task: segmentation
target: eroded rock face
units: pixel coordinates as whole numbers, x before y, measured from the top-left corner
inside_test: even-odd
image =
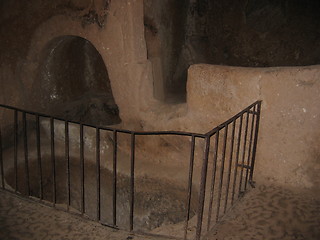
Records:
[[[103,126],[115,124],[120,122],[119,110],[114,100],[107,69],[100,55],[91,43],[85,39],[73,36],[62,36],[52,40],[42,52],[42,64],[37,68],[38,73],[33,85],[32,96],[36,110],[65,119],[74,121]]]
[[[181,76],[176,77],[177,73],[177,66],[179,63],[179,59],[184,42],[185,32],[187,28],[186,21],[188,5],[189,5],[188,0],[179,0],[181,1],[169,0],[160,1],[154,0],[144,0],[144,15],[145,37],[148,50],[148,59],[152,62],[154,83],[155,88],[154,93],[155,98],[167,102],[181,102],[185,101],[185,87],[184,80],[181,81]],[[184,77],[186,80],[186,74]]]
[[[155,85],[160,85],[155,92],[157,98],[168,102],[173,99],[184,101],[187,77],[187,70],[190,65],[200,63],[235,66],[257,67],[291,66],[312,65],[319,64],[320,44],[319,16],[320,4],[318,0],[310,0],[304,1],[298,0],[292,1],[284,0],[280,1],[264,0],[242,0],[238,1],[232,0],[223,1],[193,0],[184,1],[183,5],[171,4],[175,1],[161,1],[161,5],[154,0],[144,0],[146,39],[148,50],[148,57],[153,65],[154,79]],[[163,93],[159,96],[159,91]]]
[[[1,52],[0,57],[0,84],[3,90],[1,94],[1,103],[49,114],[54,114],[58,111],[50,112],[54,107],[62,104],[65,108],[69,103],[74,108],[84,108],[79,115],[91,112],[86,108],[90,103],[75,105],[82,97],[87,101],[93,101],[95,107],[94,113],[100,115],[107,112],[105,116],[100,118],[112,118],[111,114],[116,114],[115,120],[97,121],[103,125],[116,123],[120,121],[118,107],[114,102],[107,69],[99,50],[94,47],[98,45],[87,40],[82,31],[87,32],[97,27],[100,32],[105,32],[105,27],[110,9],[110,0],[53,1],[40,1],[36,0],[31,2],[5,1],[0,2],[0,20],[1,24],[0,31],[4,37],[0,45]],[[45,27],[50,36],[42,48],[36,49],[42,40],[43,32],[37,37],[37,31],[57,17],[62,17],[62,21],[58,21],[50,27]],[[73,23],[79,25],[80,31],[74,32],[71,25],[63,21],[73,19]],[[56,33],[56,29],[60,29],[66,24],[71,30],[65,34],[61,33]],[[87,95],[90,91],[101,96],[90,100]],[[84,116],[72,119],[77,121],[80,119],[89,120]],[[64,109],[60,109],[58,116],[63,117]],[[8,123],[11,119],[3,119]],[[102,103],[100,108],[97,101]],[[96,123],[91,120],[91,124]],[[96,39],[100,37],[92,37]]]
[[[103,95],[87,94],[79,98],[69,102],[67,104],[62,102],[54,105],[49,110],[53,115],[64,119],[71,120],[78,122],[85,123],[98,126],[104,126],[117,124],[121,122],[119,115],[119,110],[116,104],[107,97]]]

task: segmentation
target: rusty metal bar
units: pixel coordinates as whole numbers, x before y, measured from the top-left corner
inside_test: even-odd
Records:
[[[29,168],[29,162],[28,157],[29,159],[28,152],[28,144],[27,129],[26,114],[24,111],[22,115],[23,119],[23,128],[24,146],[24,154],[25,166],[26,188],[28,196],[30,196],[30,185]]]
[[[241,164],[236,165],[239,167],[241,167],[245,169],[251,169],[251,166],[244,164],[245,165]]]
[[[219,139],[220,131],[217,131],[215,135],[215,144],[213,162],[212,176],[211,183],[210,198],[209,203],[208,220],[207,227],[207,231],[211,230],[210,229],[212,214],[213,202],[215,186],[216,171],[217,165],[218,151],[219,143]]]
[[[134,224],[133,220],[134,214],[134,178],[135,156],[135,135],[133,132],[131,135],[131,161],[130,178],[130,231],[133,231]]]
[[[234,179],[233,183],[232,194],[231,205],[233,205],[234,201],[235,190],[236,184],[237,174],[239,158],[240,150],[242,130],[243,120],[243,115],[241,115],[240,119],[238,135],[237,140],[238,138],[237,145],[236,156],[236,160],[234,170]]]
[[[80,210],[82,214],[85,213],[85,194],[84,177],[84,147],[83,130],[83,124],[80,124],[80,170],[81,192],[81,203]]]
[[[228,206],[229,189],[231,182],[232,165],[234,161],[234,149],[236,149],[235,156],[235,163],[231,205],[233,204],[239,165],[241,168],[241,173],[239,185],[239,193],[242,191],[244,178],[243,171],[246,167],[245,183],[244,190],[246,190],[248,179],[252,182],[253,171],[257,144],[259,124],[261,105],[261,101],[257,101],[228,120],[205,134],[175,131],[141,132],[95,126],[67,120],[32,112],[22,111],[22,117],[24,145],[26,179],[28,190],[30,196],[29,155],[27,129],[27,114],[32,114],[36,116],[37,126],[36,132],[37,136],[37,147],[40,193],[40,199],[43,199],[43,193],[40,128],[39,117],[49,117],[50,121],[51,139],[51,151],[52,173],[53,183],[52,187],[53,197],[53,206],[55,206],[57,198],[55,144],[55,139],[54,120],[61,120],[65,122],[65,158],[67,162],[66,170],[67,177],[68,211],[71,204],[70,177],[70,152],[69,123],[80,124],[80,165],[81,197],[80,210],[82,215],[86,212],[85,185],[84,127],[94,127],[96,130],[96,187],[97,191],[96,202],[96,220],[100,222],[101,218],[101,183],[100,134],[101,130],[113,131],[113,175],[112,179],[113,191],[113,223],[112,227],[116,228],[117,222],[117,155],[118,148],[117,137],[118,132],[130,134],[131,140],[129,203],[129,217],[130,231],[134,231],[135,181],[135,159],[136,135],[167,135],[190,136],[191,140],[188,184],[187,203],[187,207],[184,232],[184,239],[187,239],[188,229],[190,218],[192,191],[192,186],[194,166],[195,142],[197,137],[205,139],[205,145],[201,173],[200,189],[198,199],[198,211],[196,231],[196,240],[200,239],[202,235],[203,220],[206,200],[206,183],[208,176],[208,165],[210,150],[210,143],[211,137],[216,133],[215,140],[216,139],[214,152],[211,185],[208,221],[207,230],[210,229],[212,211],[214,195],[216,190],[217,166],[219,151],[219,133],[224,127],[224,135],[218,192],[216,222],[220,218],[219,214],[222,198],[224,178],[224,169],[227,168],[226,163],[229,159],[228,166],[226,184],[226,197],[224,200],[224,214]],[[14,110],[14,161],[15,183],[15,191],[18,192],[18,147],[19,125],[18,121],[20,109],[5,106],[0,104],[0,107],[5,107]],[[4,185],[1,130],[0,128],[0,168],[2,179],[2,189]],[[236,123],[240,117],[240,121],[237,146],[235,146]],[[230,146],[228,142],[228,126],[233,123]],[[246,120],[245,131],[243,135],[243,118],[246,113]],[[250,137],[249,137],[249,120],[251,120]],[[242,155],[242,163],[239,164],[240,155]],[[230,156],[226,154],[230,147]],[[249,142],[249,147],[248,154],[246,148]],[[240,151],[243,144],[243,152]],[[249,113],[253,117],[250,119]]]
[[[96,214],[97,212],[96,220],[99,221],[100,221],[101,217],[101,194],[100,189],[101,185],[100,178],[100,132],[99,128],[96,128],[96,176],[97,194],[97,205]]]
[[[191,139],[191,147],[190,145],[191,150],[190,154],[189,171],[188,185],[187,204],[187,214],[185,223],[184,236],[184,240],[188,239],[187,238],[187,234],[188,224],[190,217],[190,208],[191,204],[192,186],[193,174],[194,160],[195,142],[195,136],[192,136]]]
[[[260,118],[261,110],[261,102],[260,100],[257,104],[257,116],[256,121],[254,141],[252,153],[251,167],[250,172],[249,180],[252,184],[253,180],[253,175],[255,162],[256,154],[257,145],[259,129]]]
[[[66,119],[45,114],[29,111],[24,110],[14,107],[2,104],[0,104],[0,108],[1,107],[18,111],[24,112],[31,115],[39,115],[40,117],[49,118],[53,118],[56,120],[63,121],[67,121],[70,123],[76,124],[78,125],[82,124],[83,126],[88,127],[96,128],[97,127],[101,129],[99,130],[103,130],[110,131],[117,130],[117,132],[130,134],[133,133],[136,135],[173,135],[186,136],[190,136],[194,135],[195,137],[202,138],[206,138],[207,135],[205,134],[196,133],[179,131],[163,131],[145,132],[133,131],[122,129],[117,129],[110,127],[98,126],[84,123],[71,120],[72,119]]]
[[[113,133],[113,225],[116,226],[117,224],[117,186],[117,130],[114,130]]]
[[[221,162],[220,173],[219,191],[218,194],[217,208],[216,217],[216,222],[218,222],[219,216],[220,205],[221,201],[222,187],[223,182],[224,168],[225,158],[226,154],[228,131],[228,125],[226,125],[225,128],[224,138],[223,149]]]
[[[228,202],[229,192],[229,188],[230,182],[231,172],[233,157],[234,143],[235,129],[236,121],[234,121],[232,127],[231,144],[230,150],[230,154],[228,170],[227,184],[226,189],[226,193],[224,209],[224,213],[226,213],[227,206]]]
[[[255,115],[252,115],[252,119],[250,133],[249,147],[248,151],[247,166],[249,166],[248,168],[246,168],[245,181],[245,185],[244,190],[248,189],[247,188],[247,185],[249,170],[250,167],[249,165],[250,163],[252,145],[253,139],[253,135],[254,123]],[[255,109],[255,106],[254,107]]]
[[[42,168],[41,151],[41,145],[40,128],[40,122],[39,115],[36,115],[36,136],[37,154],[38,171],[39,179],[39,199],[42,200],[43,200],[43,185]]]
[[[51,153],[52,171],[53,183],[52,187],[53,199],[53,205],[55,208],[56,200],[56,175],[55,152],[55,140],[54,123],[54,119],[52,118],[50,118],[50,122],[51,136]]]
[[[18,190],[18,112],[16,109],[14,112],[14,163],[15,181],[15,192],[19,191]]]
[[[204,154],[202,167],[201,174],[200,190],[198,204],[198,213],[197,220],[196,235],[195,240],[200,240],[201,236],[202,226],[203,215],[205,196],[205,192],[207,177],[208,160],[209,156],[210,144],[210,137],[207,136],[206,139]]]
[[[3,189],[5,189],[4,174],[3,158],[2,145],[2,140],[1,125],[0,126],[0,163],[1,179],[1,185]]]
[[[71,200],[70,181],[70,157],[69,134],[69,125],[68,121],[65,121],[65,151],[66,169],[67,179],[66,183],[67,197],[67,211],[69,211],[70,210]]]
[[[239,197],[242,192],[241,190],[242,186],[243,178],[243,173],[245,157],[246,152],[247,138],[248,129],[249,119],[249,112],[247,112],[245,132],[244,139],[243,148],[242,161],[241,166],[242,164],[240,175],[239,192],[238,191]]]
[[[252,107],[262,101],[257,101],[255,102],[249,106],[226,121],[205,134],[205,136],[211,136],[216,132],[223,128],[226,125],[228,125],[240,117],[245,113],[249,113],[248,112]]]
[[[102,130],[112,131],[115,130],[122,133],[126,133],[130,134],[133,133],[136,135],[175,135],[186,136],[190,136],[194,135],[195,137],[202,138],[206,138],[207,136],[211,136],[225,125],[230,123],[239,118],[242,114],[247,112],[256,104],[260,103],[262,101],[257,101],[247,107],[243,110],[235,115],[225,122],[221,124],[207,133],[205,134],[177,131],[163,131],[145,132],[133,131],[121,129],[117,129],[109,127],[97,126],[70,120],[71,119],[65,119],[57,117],[52,117],[56,120],[64,121],[68,120],[69,123],[79,124],[83,124],[83,126],[96,128],[97,127],[98,127]],[[3,107],[9,109],[26,112],[28,114],[35,115],[39,115],[40,117],[51,118],[52,116],[40,113],[30,111],[26,111],[18,108],[2,104],[0,104],[0,107]]]

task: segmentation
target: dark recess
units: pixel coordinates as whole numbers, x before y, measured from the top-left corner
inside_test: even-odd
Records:
[[[120,121],[118,108],[114,100],[108,75],[107,69],[101,56],[91,43],[85,39],[74,36],[63,36],[52,40],[42,52],[41,61],[38,70],[37,77],[33,86],[32,96],[34,109],[38,107],[38,111],[54,115],[55,116],[90,124],[105,126],[119,123]]]
[[[249,67],[302,66],[320,64],[320,1],[316,0],[227,0],[223,1],[191,0],[182,1],[178,4],[173,4],[173,0],[164,1],[160,8],[151,9],[147,6],[155,6],[155,0],[145,0],[145,22],[146,31],[150,30],[154,34],[153,38],[146,36],[149,58],[152,62],[155,56],[161,58],[162,68],[155,72],[162,72],[164,84],[162,101],[175,103],[185,101],[186,90],[187,70],[191,64],[204,63],[222,65]],[[154,51],[154,38],[157,38],[158,51]],[[172,54],[165,53],[170,50]],[[160,54],[153,54],[155,52]]]

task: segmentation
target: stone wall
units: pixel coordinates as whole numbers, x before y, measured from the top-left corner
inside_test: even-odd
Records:
[[[255,176],[258,181],[271,180],[280,183],[311,188],[319,186],[319,131],[318,127],[319,117],[319,82],[320,66],[268,68],[245,68],[208,65],[195,65],[190,68],[187,84],[187,104],[164,104],[154,98],[152,63],[148,60],[145,36],[143,0],[121,0],[111,1],[101,0],[63,1],[15,1],[3,0],[1,4],[0,81],[0,103],[30,109],[34,108],[30,97],[41,61],[41,54],[52,39],[65,36],[78,36],[89,41],[99,53],[106,65],[115,102],[119,108],[123,128],[138,130],[180,130],[205,132],[227,119],[258,99],[263,100],[261,127]],[[186,150],[179,148],[181,142],[168,143],[160,140],[155,141],[145,140],[143,144],[157,150],[151,158],[147,156],[144,160],[149,161],[150,169],[159,171],[153,164],[158,156],[174,149],[172,157],[163,160],[162,164],[171,164],[177,167],[170,172],[174,177],[182,164],[187,165],[188,158],[180,159],[176,152]],[[160,145],[165,146],[165,150],[157,152]],[[201,159],[201,149],[199,149],[199,159]]]
[[[1,33],[2,37],[0,47],[1,52],[0,75],[1,90],[0,88],[1,103],[29,109],[35,107],[34,102],[37,102],[37,94],[32,93],[32,88],[42,62],[41,55],[46,50],[48,43],[54,39],[65,36],[77,36],[88,40],[100,54],[106,66],[109,76],[113,94],[120,111],[120,118],[125,122],[129,122],[134,119],[139,111],[139,107],[151,101],[145,99],[152,98],[152,81],[150,77],[151,70],[147,55],[146,46],[144,38],[143,11],[143,0],[131,0],[109,1],[105,0],[89,1],[69,1],[66,5],[65,1],[39,1],[33,0],[30,4],[19,1],[2,1]],[[31,104],[30,97],[34,98]]]
[[[187,104],[189,116],[197,116],[202,122],[194,129],[204,132],[210,129],[213,121],[217,123],[224,121],[248,105],[257,100],[262,100],[262,110],[255,175],[255,179],[259,181],[270,181],[300,187],[315,188],[319,189],[320,152],[319,148],[320,140],[320,131],[319,127],[320,111],[318,105],[320,98],[320,66],[264,68],[250,68],[204,65],[194,65],[189,68]],[[190,127],[198,124],[195,119]]]

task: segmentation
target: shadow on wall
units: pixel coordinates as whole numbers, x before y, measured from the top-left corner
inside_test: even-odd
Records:
[[[52,40],[47,44],[40,57],[40,63],[37,72],[36,78],[32,87],[32,95],[33,109],[42,112],[70,120],[91,124],[105,126],[120,123],[119,111],[114,99],[107,70],[102,57],[91,43],[83,38],[75,36],[62,36]]]
[[[148,58],[152,64],[154,89],[154,95],[156,99],[169,103],[186,102],[186,93],[187,71],[190,65],[202,63],[233,66],[252,67],[297,66],[320,64],[320,32],[319,28],[320,16],[320,0],[282,0],[278,1],[268,0],[231,0],[219,1],[197,0],[183,0],[179,1],[171,0],[158,1],[154,0],[144,0],[144,14],[145,36],[148,53]]]

